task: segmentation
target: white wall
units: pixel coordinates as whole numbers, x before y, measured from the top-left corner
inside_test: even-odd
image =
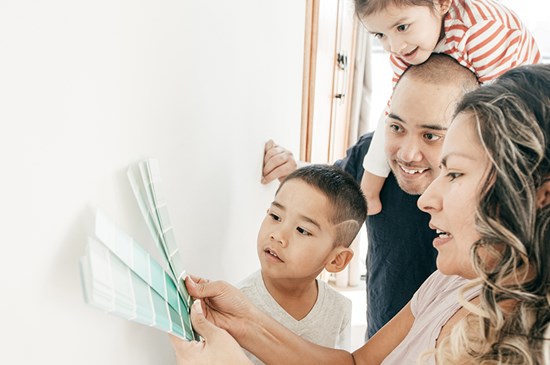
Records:
[[[2,292],[0,302],[1,364],[167,364],[175,362],[165,333],[130,323],[87,306],[82,299],[77,262],[83,252],[87,234],[91,234],[94,210],[99,207],[151,252],[155,250],[132,195],[124,173],[128,165],[148,156],[159,158],[172,220],[188,272],[235,282],[258,267],[255,250],[256,232],[277,184],[265,187],[259,183],[263,143],[270,137],[298,152],[299,142],[305,1],[228,0],[186,0],[0,1],[0,204],[0,275]]]

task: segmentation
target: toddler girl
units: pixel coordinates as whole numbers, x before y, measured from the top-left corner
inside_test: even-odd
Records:
[[[491,81],[508,70],[520,65],[539,63],[540,53],[534,39],[516,14],[495,0],[355,0],[356,11],[368,31],[379,39],[384,49],[391,53],[390,60],[394,72],[392,81],[394,86],[408,66],[420,64],[426,61],[431,53],[442,53],[451,56],[477,76],[480,83]],[[380,213],[382,207],[379,197],[379,193],[390,170],[384,152],[384,122],[389,111],[390,101],[378,126],[368,153],[365,157],[363,164],[365,171],[361,185],[368,202],[368,215]],[[421,175],[425,171],[412,169],[403,170],[412,176]]]

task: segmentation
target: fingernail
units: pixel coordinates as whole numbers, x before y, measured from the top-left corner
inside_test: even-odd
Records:
[[[201,314],[203,314],[202,308],[201,301],[200,299],[196,299],[193,304],[193,309],[196,313]]]

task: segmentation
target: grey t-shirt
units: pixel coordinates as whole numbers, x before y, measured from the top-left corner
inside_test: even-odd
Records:
[[[327,283],[318,280],[318,295],[316,303],[307,316],[300,320],[296,320],[277,303],[269,293],[262,279],[261,272],[257,271],[237,285],[241,290],[259,309],[268,314],[283,325],[298,335],[314,343],[327,347],[350,350],[351,342],[351,319],[352,301],[330,287]],[[254,364],[264,364],[253,355],[247,352],[247,354]]]

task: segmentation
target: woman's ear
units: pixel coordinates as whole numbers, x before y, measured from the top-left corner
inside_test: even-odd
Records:
[[[330,261],[325,265],[325,269],[329,272],[336,273],[342,271],[349,263],[353,257],[354,253],[352,249],[343,246],[339,246],[334,248],[329,259]]]
[[[536,197],[537,199],[537,208],[541,208],[546,206],[546,205],[550,204],[550,176],[548,176],[543,180],[543,184],[538,188]]]

